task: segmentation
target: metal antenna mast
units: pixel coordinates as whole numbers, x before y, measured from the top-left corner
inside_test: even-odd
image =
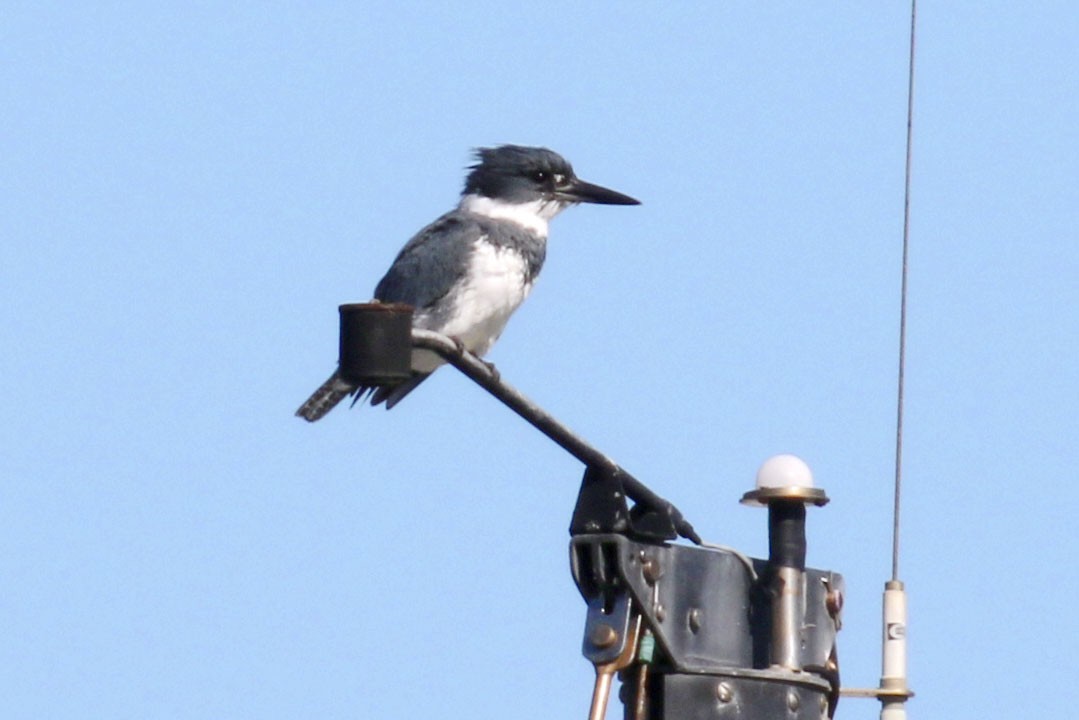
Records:
[[[879,687],[870,689],[854,688],[843,688],[842,695],[857,697],[876,697],[881,703],[881,720],[906,720],[905,702],[914,695],[908,687],[906,630],[907,626],[907,601],[904,586],[899,576],[900,532],[903,444],[906,342],[912,160],[916,30],[916,0],[911,0],[904,187],[897,395],[895,462],[891,576],[886,583],[883,598],[882,659],[882,673]]]
[[[916,0],[912,0],[909,60],[904,191],[900,310],[896,442],[894,490],[892,559],[891,579],[899,581],[899,545],[901,498],[905,372],[907,309],[910,209],[912,154],[915,51]]]
[[[897,411],[891,579],[886,583],[883,600],[882,669],[880,686],[881,720],[906,720],[905,702],[911,695],[908,685],[907,670],[907,601],[904,586],[899,577],[899,562],[904,404],[909,243],[915,63],[916,31],[916,0],[911,0],[907,111],[904,188],[898,373],[897,388]]]

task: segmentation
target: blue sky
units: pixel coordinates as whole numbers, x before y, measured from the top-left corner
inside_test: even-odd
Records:
[[[506,4],[38,4],[6,8],[0,25],[0,323],[8,350],[0,355],[0,579],[0,704],[5,718],[228,718],[480,716],[572,717],[586,714],[593,672],[578,652],[585,608],[568,574],[567,529],[582,467],[458,374],[444,369],[392,412],[340,409],[312,427],[291,414],[334,367],[338,303],[366,300],[404,240],[455,202],[471,147],[507,142],[546,145],[570,158],[581,177],[641,198],[640,208],[576,207],[556,219],[541,281],[490,355],[504,377],[677,505],[707,538],[759,556],[766,552],[765,514],[736,504],[763,460],[782,451],[802,456],[833,503],[809,514],[809,564],[845,574],[848,592],[840,650],[846,684],[873,685],[879,674],[879,597],[889,566],[908,12],[906,3],[549,3],[527,8]],[[910,589],[911,717],[981,718],[1018,699],[1044,717],[1065,716],[1079,700],[1064,670],[1079,628],[1073,608],[1079,357],[1079,14],[1070,3],[951,2],[920,7],[909,319],[905,498],[901,574]],[[844,699],[839,717],[874,717],[875,703]]]

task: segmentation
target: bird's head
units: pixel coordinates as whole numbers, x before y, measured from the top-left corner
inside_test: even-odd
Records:
[[[477,162],[471,166],[462,194],[479,196],[509,204],[540,204],[551,207],[551,215],[568,206],[580,203],[619,205],[638,205],[639,200],[603,187],[583,181],[576,177],[572,167],[562,156],[546,148],[503,145],[490,148],[481,148],[476,151]]]

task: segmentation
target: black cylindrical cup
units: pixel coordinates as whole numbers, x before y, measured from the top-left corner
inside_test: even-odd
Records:
[[[411,305],[394,303],[340,304],[339,372],[344,379],[352,383],[369,386],[393,384],[409,378],[411,374],[411,355],[412,347],[411,334],[413,310]]]

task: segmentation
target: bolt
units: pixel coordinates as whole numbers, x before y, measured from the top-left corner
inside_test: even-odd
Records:
[[[717,684],[716,691],[717,700],[722,703],[729,703],[733,698],[733,692],[729,684],[722,681]]]
[[[646,582],[650,585],[654,585],[658,580],[663,572],[657,559],[650,558],[642,563],[642,574]]]
[[[700,612],[698,608],[694,608],[689,611],[688,618],[688,625],[691,632],[696,633],[700,630],[701,624]]]
[[[825,599],[825,604],[830,616],[834,618],[838,617],[843,607],[844,598],[842,592],[837,589],[832,589],[827,592]]]
[[[593,645],[599,648],[608,648],[615,644],[619,638],[618,632],[611,626],[605,623],[601,623],[594,626],[590,635],[590,640]]]
[[[787,705],[790,711],[795,712],[799,709],[800,705],[800,700],[798,696],[795,692],[792,691],[787,693]]]

